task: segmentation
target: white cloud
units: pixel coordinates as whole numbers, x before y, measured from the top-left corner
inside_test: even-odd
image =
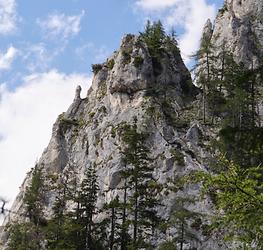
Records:
[[[0,0],[0,34],[7,34],[13,31],[16,27],[16,22],[17,18],[16,11],[16,4],[15,0]]]
[[[67,39],[79,33],[81,29],[80,24],[85,12],[83,9],[82,12],[78,15],[68,16],[62,13],[60,14],[50,14],[47,18],[46,20],[37,20],[37,24],[41,27],[47,37],[54,38],[58,38]]]
[[[145,10],[150,11],[154,11],[167,8],[172,6],[178,2],[178,0],[138,0],[136,3],[137,6],[140,7]]]
[[[56,56],[58,56],[60,53],[64,51],[65,47],[63,44],[60,46],[56,48],[49,49],[47,48],[47,44],[43,43],[39,43],[37,44],[26,44],[21,54],[22,54],[22,58],[25,65],[27,69],[31,72],[41,72],[46,71],[51,68],[52,68],[52,63]]]
[[[37,158],[41,156],[42,150],[46,147],[51,136],[52,125],[59,114],[67,109],[73,100],[76,86],[81,84],[83,88],[83,95],[85,95],[86,91],[90,85],[91,80],[87,75],[75,74],[66,75],[58,72],[55,69],[46,73],[30,75],[24,78],[22,84],[14,91],[9,91],[4,84],[0,84],[0,132],[1,136],[0,145],[0,157],[1,161],[0,170],[0,193],[12,201],[18,192],[18,188],[21,184],[26,172],[33,166]]]
[[[79,60],[85,61],[89,55],[90,58],[91,56],[92,63],[100,63],[106,61],[107,57],[111,54],[111,51],[105,46],[103,46],[97,47],[94,43],[90,42],[80,47],[75,49],[75,50],[76,55],[81,59]]]
[[[162,12],[162,18],[165,25],[168,29],[172,27],[179,28],[183,30],[179,37],[179,44],[182,54],[185,63],[189,63],[190,59],[189,56],[195,52],[198,48],[202,33],[203,27],[208,18],[214,20],[216,13],[216,6],[213,4],[208,4],[206,0],[137,0],[136,6],[149,13],[157,11]]]
[[[4,54],[0,52],[0,70],[8,70],[11,66],[12,63],[16,56],[18,52],[18,50],[12,46],[7,49],[6,53],[4,53]]]

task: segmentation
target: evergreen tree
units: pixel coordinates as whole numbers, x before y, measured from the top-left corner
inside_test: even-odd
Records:
[[[108,229],[107,246],[109,250],[118,249],[125,249],[122,245],[122,226],[121,222],[122,218],[122,205],[120,202],[118,194],[117,196],[108,203],[105,204],[103,208],[103,212],[107,215],[103,222],[101,223],[104,223]]]
[[[45,193],[46,189],[42,170],[39,166],[35,166],[32,170],[32,176],[31,181],[29,185],[26,189],[25,195],[23,200],[25,205],[25,214],[28,218],[28,222],[20,223],[15,223],[11,224],[9,229],[10,235],[10,240],[8,245],[9,249],[30,249],[35,250],[42,249],[44,242],[44,234],[43,229],[46,224],[47,223],[43,213],[43,209],[45,202]]]
[[[45,230],[46,234],[46,238],[49,249],[74,249],[74,245],[70,239],[69,235],[71,234],[70,221],[66,207],[66,204],[71,201],[72,201],[73,193],[76,189],[76,180],[75,178],[76,174],[74,170],[74,166],[69,166],[57,179],[56,177],[52,188],[57,192],[57,196],[52,208],[53,216],[48,222],[48,226]]]
[[[43,207],[46,199],[45,194],[46,189],[45,188],[44,179],[42,169],[37,166],[32,170],[32,177],[30,185],[26,188],[25,196],[24,198],[24,202],[26,209],[26,214],[29,218],[29,220],[37,226],[40,226],[42,222],[43,224],[44,222],[43,211]]]
[[[80,217],[78,221],[82,227],[81,234],[83,241],[83,249],[89,250],[96,248],[96,239],[95,241],[96,236],[94,233],[96,229],[95,224],[93,218],[96,212],[96,207],[98,187],[95,166],[88,168],[85,173],[85,177],[82,182],[80,186],[80,190],[78,195],[79,203],[79,207]]]
[[[140,247],[145,247],[150,242],[148,240],[152,234],[159,219],[155,210],[158,203],[156,197],[157,188],[158,186],[152,175],[152,167],[150,167],[149,149],[144,144],[147,137],[146,133],[140,133],[137,131],[136,118],[133,125],[127,125],[122,128],[124,132],[122,136],[123,141],[126,145],[123,151],[123,153],[125,160],[128,165],[123,174],[125,176],[125,180],[132,194],[128,199],[129,209],[131,213],[129,220],[133,226],[133,231],[131,247],[136,249]]]
[[[179,243],[180,248],[178,249],[183,250],[184,244],[190,241],[198,241],[197,237],[193,234],[193,230],[190,225],[190,222],[197,219],[198,218],[200,218],[200,214],[196,212],[192,211],[187,208],[190,204],[194,202],[193,198],[179,197],[175,199],[174,204],[172,208],[171,215],[169,220],[168,225],[173,226],[177,229],[177,233],[173,236],[173,240],[175,243]]]
[[[203,91],[202,98],[203,121],[205,124],[207,120],[207,108],[208,96],[214,93],[215,88],[213,80],[215,79],[215,74],[216,74],[214,66],[215,65],[214,48],[211,42],[211,37],[207,35],[204,35],[201,40],[200,49],[193,56],[193,57],[197,62],[197,63],[194,68],[195,73],[195,77],[198,81],[197,80],[197,84],[201,86]]]
[[[252,245],[254,245],[255,249],[263,249],[263,232],[262,227],[263,223],[262,216],[263,202],[262,181],[263,175],[262,166],[246,168],[240,166],[232,161],[227,160],[224,156],[221,156],[217,163],[217,174],[201,173],[200,176],[203,183],[204,191],[208,194],[213,193],[217,214],[214,218],[214,222],[211,228],[216,232],[221,231],[228,236],[225,238],[230,241],[236,241],[244,244],[243,245],[244,249],[251,249]]]

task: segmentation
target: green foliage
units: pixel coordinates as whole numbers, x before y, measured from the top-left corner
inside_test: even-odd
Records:
[[[194,203],[194,199],[190,197],[178,197],[174,200],[174,204],[171,211],[171,215],[167,224],[168,227],[175,227],[177,230],[177,234],[172,236],[173,240],[174,243],[178,243],[180,246],[180,250],[182,250],[185,243],[189,243],[191,241],[198,241],[197,237],[192,233],[192,227],[189,222],[198,219],[200,219],[200,214],[191,210],[187,208],[189,205]]]
[[[43,212],[43,208],[45,201],[46,197],[45,196],[45,186],[43,174],[42,170],[43,169],[38,166],[36,166],[32,171],[32,177],[30,185],[26,188],[26,190],[24,198],[24,202],[26,209],[27,216],[29,217],[30,221],[34,223],[37,227],[38,226],[42,223],[44,223]]]
[[[90,112],[89,115],[90,118],[92,119],[95,115],[97,113],[93,112]]]
[[[220,150],[220,151],[224,153],[228,159],[230,159],[239,165],[245,168],[261,164],[263,161],[263,127],[256,127],[252,129],[246,128],[248,129],[242,129],[230,127],[229,126],[222,129],[219,133],[220,139],[217,144],[217,146]]]
[[[161,55],[162,51],[162,46],[164,42],[166,36],[165,33],[162,23],[159,21],[152,24],[150,23],[152,22],[148,21],[145,28],[144,32],[140,34],[142,39],[147,45],[149,49],[150,54],[155,57],[159,57]]]
[[[29,218],[29,222],[21,223],[17,223],[11,224],[9,230],[10,236],[10,240],[8,244],[9,249],[17,249],[21,250],[26,249],[41,249],[41,245],[44,239],[43,229],[46,225],[47,222],[45,218],[44,219],[43,209],[45,201],[45,190],[46,192],[42,168],[36,166],[32,171],[32,176],[31,181],[29,185],[26,189],[24,200],[26,216]]]
[[[133,63],[136,68],[137,68],[141,67],[144,61],[144,59],[140,56],[136,56],[135,58],[134,56],[134,60]]]
[[[132,61],[131,60],[132,47],[129,47],[122,50],[122,52],[123,60],[124,64],[128,64]]]
[[[152,22],[148,21],[145,28],[144,32],[140,32],[140,38],[146,43],[149,50],[149,52],[152,58],[154,73],[157,76],[162,73],[163,68],[161,62],[163,52],[165,47],[176,56],[179,54],[179,50],[177,46],[177,42],[175,38],[175,32],[171,32],[173,33],[171,35],[167,35],[164,30],[162,23],[159,21],[151,23]]]
[[[43,236],[39,231],[34,224],[30,222],[25,222],[27,223],[19,223],[21,224],[16,223],[11,225],[9,229],[10,236],[9,238],[10,240],[8,244],[8,250],[36,250],[41,249],[41,240],[44,240]]]
[[[96,74],[103,68],[103,65],[101,64],[92,64],[92,71],[95,75]]]
[[[107,65],[108,69],[112,70],[115,64],[115,63],[114,59],[111,59],[107,61]]]
[[[107,109],[104,105],[102,106],[98,109],[98,112],[105,114],[107,114]]]
[[[177,149],[174,148],[170,150],[170,154],[171,153],[178,164],[180,166],[185,166],[184,155]]]
[[[221,230],[227,233],[226,240],[232,241],[237,240],[242,243],[244,247],[251,247],[252,243],[256,246],[256,249],[263,249],[263,233],[262,229],[263,221],[262,215],[263,203],[263,188],[262,184],[263,176],[263,171],[262,166],[246,168],[241,167],[233,162],[226,159],[225,157],[221,156],[218,162],[218,169],[220,170],[218,174],[214,175],[207,173],[201,173],[199,176],[203,182],[204,192],[208,193],[212,192],[216,195],[215,204],[219,215],[214,218],[215,222],[213,226],[214,230],[219,231]]]
[[[78,126],[79,124],[79,122],[75,119],[62,118],[60,121],[61,121],[61,124],[72,126],[73,125],[74,126]]]
[[[150,165],[151,160],[148,155],[150,150],[145,145],[145,141],[148,136],[146,133],[138,132],[137,129],[136,118],[132,125],[124,124],[121,129],[122,133],[121,136],[123,141],[126,145],[122,152],[127,167],[123,170],[122,175],[125,180],[127,187],[131,192],[126,203],[128,205],[127,209],[132,216],[129,219],[133,229],[133,240],[129,244],[130,249],[135,249],[146,246],[150,247],[149,239],[152,233],[157,227],[159,220],[155,209],[158,204],[156,197],[160,187],[154,179],[152,175],[152,168]]]
[[[96,91],[96,96],[98,99],[99,100],[103,99],[107,93],[107,86],[106,82],[102,82],[99,86],[97,92]]]
[[[165,241],[167,242],[162,243],[158,249],[161,250],[177,250],[176,243],[172,241]]]

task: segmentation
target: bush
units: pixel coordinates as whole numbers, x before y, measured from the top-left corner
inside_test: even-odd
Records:
[[[114,59],[110,59],[107,63],[107,67],[111,70],[113,69],[115,63]]]
[[[99,100],[103,99],[104,97],[107,93],[107,86],[106,82],[102,82],[97,91],[96,96]]]
[[[102,68],[103,67],[102,64],[92,64],[92,72],[95,74],[97,74]]]
[[[124,59],[123,62],[124,60],[124,64],[129,64],[131,62],[131,58],[132,48],[127,49],[122,51],[122,55]]]
[[[143,64],[144,60],[141,56],[136,56],[134,59],[133,63],[136,68],[142,67],[140,66]]]

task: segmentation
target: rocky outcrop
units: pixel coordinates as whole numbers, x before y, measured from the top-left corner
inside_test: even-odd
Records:
[[[60,115],[54,125],[51,139],[36,167],[42,167],[47,180],[52,176],[63,175],[69,167],[73,167],[78,179],[82,180],[85,169],[95,164],[98,177],[99,188],[98,207],[109,201],[118,194],[122,194],[120,188],[122,184],[120,173],[124,166],[123,157],[121,153],[122,141],[118,132],[118,128],[122,123],[131,124],[136,116],[140,130],[149,132],[149,136],[145,143],[150,149],[154,176],[160,184],[167,185],[171,179],[175,180],[198,170],[204,170],[205,150],[207,142],[202,136],[201,128],[197,122],[191,123],[195,116],[195,96],[198,89],[192,84],[190,74],[184,64],[178,51],[172,52],[167,47],[162,48],[163,55],[158,62],[154,61],[150,54],[146,44],[136,36],[126,35],[122,41],[120,49],[116,52],[104,63],[98,66],[90,89],[86,98],[80,99],[81,87],[77,88],[73,104],[69,107],[68,111]],[[211,205],[208,199],[204,201],[198,198],[199,189],[198,185],[194,184],[175,193],[163,191],[158,195],[163,207],[158,211],[164,220],[168,218],[177,196],[186,196],[193,197],[196,201],[189,209],[205,215],[212,213]],[[197,239],[189,241],[187,248],[206,249],[220,249],[219,243],[210,235],[206,235],[201,228],[207,223],[207,218],[198,222],[198,227],[190,229]],[[18,219],[23,221],[23,199],[31,174],[29,173],[12,208],[13,213],[6,219],[5,224]],[[51,215],[51,208],[56,195],[56,191],[49,191],[47,195],[47,201],[45,205],[45,213],[48,219]],[[154,241],[155,247],[172,236],[163,232],[158,235]],[[3,230],[1,239],[4,243],[8,240],[8,236]]]
[[[43,169],[48,185],[51,178],[64,175],[69,168],[73,168],[78,180],[83,179],[83,174],[86,169],[95,165],[99,183],[98,208],[118,195],[122,196],[121,188],[123,183],[120,173],[124,166],[123,156],[121,152],[123,145],[118,129],[124,124],[131,124],[136,116],[138,128],[142,131],[147,131],[149,135],[144,144],[150,149],[154,178],[162,185],[168,187],[171,182],[176,183],[182,176],[187,176],[196,171],[209,169],[207,162],[209,155],[209,136],[213,135],[212,129],[208,127],[202,127],[197,120],[198,106],[195,96],[199,91],[192,83],[190,74],[182,61],[179,50],[164,45],[161,49],[162,55],[158,58],[152,56],[147,45],[140,37],[132,35],[126,35],[122,40],[120,48],[105,63],[94,66],[94,79],[85,99],[80,98],[81,87],[77,87],[73,103],[66,112],[60,115],[53,126],[52,136],[48,146],[44,151],[36,167]],[[213,27],[209,19],[205,26],[203,38],[211,39],[213,45],[219,50],[223,45],[234,54],[237,61],[242,61],[248,66],[258,64],[263,44],[263,23],[262,1],[242,0],[226,0],[224,6],[219,12]],[[169,218],[176,202],[176,197],[189,197],[195,201],[187,208],[202,215],[201,220],[188,222],[193,226],[189,229],[196,238],[189,240],[184,249],[226,249],[221,240],[204,230],[209,222],[209,217],[213,212],[213,206],[209,199],[201,200],[199,196],[200,189],[199,185],[192,183],[186,187],[182,186],[175,193],[165,189],[158,194],[158,198],[162,206],[158,208],[159,215],[165,220]],[[32,176],[29,172],[12,207],[12,211],[6,219],[4,225],[10,222],[26,220],[24,212],[23,198]],[[176,233],[176,228],[172,228],[169,232],[160,231],[156,236],[153,243],[156,250],[163,241],[168,240]],[[51,209],[57,194],[56,190],[51,190],[46,193],[45,214],[48,219],[52,215]],[[1,233],[2,249],[5,249],[8,236],[4,226]]]
[[[223,44],[227,50],[233,52],[236,61],[245,63],[248,66],[257,66],[259,62],[260,56],[263,52],[263,2],[259,0],[225,0],[224,6],[220,9],[215,21],[212,38],[212,43],[218,50],[222,49]]]

